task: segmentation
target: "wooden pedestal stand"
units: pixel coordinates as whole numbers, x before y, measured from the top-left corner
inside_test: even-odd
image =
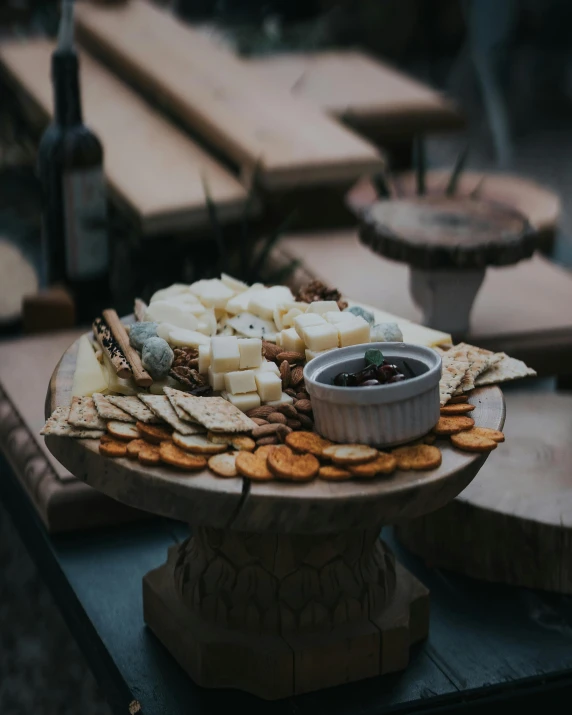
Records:
[[[253,484],[239,478],[221,479],[206,471],[192,476],[164,468],[147,468],[126,459],[102,459],[95,441],[48,437],[46,443],[52,454],[80,479],[120,501],[190,523],[193,535],[185,543],[170,550],[167,563],[144,576],[144,620],[194,680],[204,687],[236,687],[267,699],[276,699],[406,668],[411,644],[427,636],[429,617],[428,590],[393,559],[393,554],[378,537],[382,525],[421,515],[448,503],[474,478],[487,456],[472,456],[443,445],[443,465],[433,472],[397,472],[391,479],[336,484],[319,481],[301,485],[273,482]],[[498,388],[485,388],[474,393],[476,423],[499,429],[504,422],[504,402]],[[75,364],[74,346],[64,355],[51,380],[47,403],[50,408],[68,403]]]
[[[537,235],[520,213],[507,207],[478,199],[436,196],[431,196],[402,200],[382,200],[360,211],[360,240],[379,255],[410,264],[410,289],[412,297],[423,313],[423,324],[461,337],[468,333],[471,308],[489,265],[500,266],[513,264],[532,255],[538,244]]]

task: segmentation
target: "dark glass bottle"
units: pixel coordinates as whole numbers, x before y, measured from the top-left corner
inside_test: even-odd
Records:
[[[100,310],[109,305],[109,253],[106,192],[103,170],[103,150],[98,137],[83,124],[79,80],[79,60],[73,45],[73,1],[63,0],[58,44],[53,54],[51,67],[54,92],[54,119],[41,138],[38,154],[38,170],[43,192],[43,222],[42,239],[45,274],[45,282],[49,285],[62,282],[70,289],[75,298],[78,321],[90,323]]]

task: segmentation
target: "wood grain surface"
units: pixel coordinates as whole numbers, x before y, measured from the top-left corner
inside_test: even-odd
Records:
[[[262,183],[271,189],[335,183],[352,180],[382,165],[382,160],[374,147],[341,126],[306,101],[294,98],[251,73],[246,64],[167,12],[144,0],[132,0],[124,6],[105,8],[85,3],[77,7],[76,18],[79,38],[83,43],[163,104],[191,129],[207,140],[239,167],[247,177],[258,167]]]
[[[181,230],[209,225],[203,182],[205,178],[221,219],[226,222],[241,216],[246,199],[246,191],[233,176],[191,139],[171,124],[110,72],[85,53],[80,53],[80,72],[84,120],[97,134],[104,146],[106,177],[114,198],[138,220],[144,233],[149,234],[172,230]],[[35,110],[33,120],[40,128],[47,124],[53,113],[53,92],[49,74],[53,44],[43,38],[21,42],[3,42],[0,46],[0,65],[10,84],[25,97]]]
[[[102,458],[98,452],[98,440],[78,440],[51,436],[46,438],[46,444],[54,456],[80,479],[109,495],[132,506],[193,523],[256,532],[269,531],[303,533],[321,533],[339,529],[366,528],[413,517],[438,508],[456,496],[473,478],[486,460],[486,455],[474,455],[456,450],[447,442],[441,443],[443,460],[440,468],[426,472],[398,472],[389,480],[378,479],[370,482],[353,481],[334,484],[317,480],[305,485],[285,484],[278,482],[244,484],[240,478],[221,480],[207,471],[195,474],[181,474],[164,467],[149,469],[125,458],[113,459]],[[64,354],[51,379],[46,402],[46,412],[70,403],[77,348],[77,341]],[[473,391],[471,399],[477,407],[472,414],[479,425],[500,429],[504,421],[504,403],[501,391],[494,386]]]

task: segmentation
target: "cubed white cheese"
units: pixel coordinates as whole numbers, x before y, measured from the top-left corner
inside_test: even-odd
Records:
[[[221,282],[236,293],[241,293],[248,290],[249,286],[247,284],[224,273],[221,273]]]
[[[282,337],[281,332],[280,332],[276,334],[275,339],[275,344],[279,346],[282,346]]]
[[[198,369],[200,374],[207,374],[208,369],[211,363],[210,345],[199,345],[198,350]]]
[[[284,330],[280,333],[281,337],[281,347],[286,351],[291,351],[301,353],[303,353],[305,346],[304,340],[299,336],[295,328],[291,328]]]
[[[166,338],[163,333],[159,336],[159,327],[157,332],[159,337],[163,337],[171,346],[181,346],[198,347],[200,345],[210,345],[211,338],[197,331],[171,327]]]
[[[208,368],[208,381],[213,390],[220,391],[224,389],[225,385],[225,381],[224,379],[225,373],[221,372],[214,372],[211,365]]]
[[[292,404],[293,402],[293,398],[289,395],[285,393],[282,393],[280,399],[267,402],[266,404],[273,406],[277,406],[283,404]]]
[[[262,362],[262,340],[258,338],[239,338],[238,342],[240,357],[239,369],[242,370],[249,368],[256,368],[260,366]]]
[[[306,313],[316,313],[322,315],[328,312],[334,312],[339,311],[339,307],[336,301],[315,301],[310,303],[307,309]]]
[[[260,406],[261,402],[260,398],[257,392],[245,393],[237,395],[233,395],[223,391],[222,396],[243,412],[247,412],[250,410]]]
[[[302,332],[304,328],[315,325],[325,324],[326,322],[324,318],[321,315],[317,314],[304,313],[304,314],[294,317],[294,327],[299,336],[302,337]]]
[[[333,327],[337,328],[339,336],[339,345],[342,347],[370,342],[370,325],[365,319],[359,316],[355,316],[354,320],[340,323]]]
[[[192,330],[196,330],[198,326],[198,321],[196,316],[191,310],[187,310],[185,306],[180,304],[175,304],[167,300],[157,300],[148,306],[145,313],[145,320],[158,323],[165,322],[180,328]]]
[[[209,336],[213,336],[217,334],[217,321],[214,310],[210,309],[211,310],[205,310],[204,313],[198,316],[198,320],[197,331]]]
[[[320,325],[311,325],[302,329],[302,337],[307,347],[314,352],[323,351],[338,347],[338,331],[336,326],[329,324],[325,322]]]
[[[274,401],[280,399],[282,394],[282,380],[274,373],[269,371],[267,372],[258,372],[255,376],[256,385],[258,393],[262,402]]]
[[[198,297],[189,292],[169,297],[163,299],[164,302],[174,305],[183,306],[192,313],[197,314],[204,312],[205,308],[200,301]]]
[[[159,300],[163,300],[169,298],[185,294],[189,294],[189,285],[176,283],[168,287],[157,291],[151,296],[149,303]]]
[[[239,369],[240,359],[240,355],[237,338],[233,336],[216,336],[211,339],[211,367],[215,373],[235,371]]]
[[[307,349],[306,348],[305,353],[306,360],[307,362],[318,356],[330,351],[332,349],[321,351],[314,351]],[[334,349],[336,348],[331,348]]]
[[[332,324],[336,324],[352,320],[356,317],[353,313],[341,311],[336,312],[326,312],[323,316],[326,320],[328,322]]]
[[[273,361],[263,360],[260,366],[255,372],[272,372],[280,377],[280,371],[278,366]]]
[[[226,307],[227,312],[231,314],[237,314],[248,311],[248,305],[250,300],[254,294],[266,290],[262,284],[253,284],[248,290],[236,295],[227,302]]]
[[[251,313],[247,312],[235,316],[228,319],[227,323],[235,330],[237,334],[243,337],[260,338],[265,340],[274,341],[276,336],[276,327],[273,320],[267,320],[259,317]]]
[[[256,391],[255,372],[254,370],[241,370],[225,373],[224,380],[225,390],[229,393],[234,395],[247,393]]]
[[[198,296],[202,304],[210,308],[224,309],[227,303],[234,295],[234,291],[225,285],[218,279],[212,279],[201,286],[198,290]]]
[[[289,301],[280,304],[274,309],[273,318],[278,330],[285,329],[292,326],[294,317],[305,312],[308,304],[296,301]]]
[[[294,297],[289,288],[282,286],[274,286],[261,292],[254,294],[249,301],[248,306],[248,311],[266,320],[272,320],[274,311],[278,305],[282,304],[288,301],[293,301]]]

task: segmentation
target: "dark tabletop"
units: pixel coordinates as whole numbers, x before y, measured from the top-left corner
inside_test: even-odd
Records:
[[[5,462],[0,458],[0,495],[103,689],[115,713],[128,715],[130,702],[138,700],[145,715],[177,715],[239,712],[302,715],[360,715],[393,712],[485,712],[515,704],[542,705],[544,710],[572,693],[572,599],[527,590],[489,585],[424,566],[397,546],[390,531],[383,536],[393,545],[401,561],[431,589],[431,629],[429,641],[413,649],[410,666],[404,673],[376,678],[291,699],[269,703],[238,691],[213,691],[196,687],[142,622],[142,575],[166,561],[167,547],[187,537],[188,529],[182,524],[155,517],[127,526],[49,537],[29,501]]]

